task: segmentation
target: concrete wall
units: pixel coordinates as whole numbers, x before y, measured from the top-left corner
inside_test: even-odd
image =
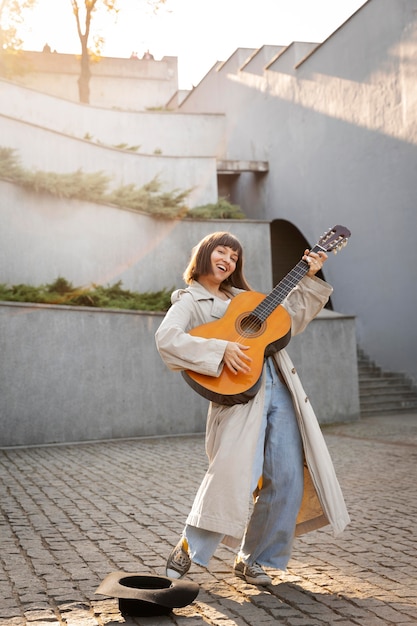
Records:
[[[148,60],[113,58],[104,57],[90,63],[91,76],[90,83],[90,105],[119,108],[138,111],[150,107],[161,107],[174,95],[178,88],[177,57],[163,57],[160,61]],[[16,81],[29,87],[33,87],[47,93],[79,103],[78,81],[80,73],[80,59],[79,55],[35,52],[21,52],[19,59],[25,73],[15,77]]]
[[[0,139],[2,147],[11,147],[15,149],[23,167],[30,170],[59,173],[71,173],[81,170],[87,173],[104,172],[109,178],[109,190],[128,184],[133,184],[138,188],[156,178],[160,179],[162,191],[190,191],[185,203],[191,208],[209,203],[217,202],[216,157],[175,157],[156,154],[148,155],[116,149],[75,138],[31,124],[0,116]]]
[[[41,305],[0,303],[0,447],[130,437],[204,432],[207,402],[188,387],[179,373],[172,372],[165,367],[155,348],[154,334],[162,319],[162,314],[151,314]],[[321,423],[357,419],[359,415],[355,330],[353,318],[324,314],[324,318],[314,320],[303,334],[295,338],[289,346]]]
[[[183,286],[182,273],[187,263],[193,246],[205,235],[218,230],[230,230],[238,236],[245,248],[248,261],[247,276],[255,290],[266,292],[272,289],[269,224],[259,220],[183,220],[177,221],[152,218],[148,215],[111,206],[57,198],[49,195],[27,192],[17,185],[0,181],[0,282],[10,284],[23,283],[37,285],[53,282],[58,276],[63,276],[75,286],[95,284],[111,284],[122,279],[124,288],[142,292]]]
[[[66,135],[81,139],[89,138],[92,142],[109,147],[124,144],[128,147],[138,146],[137,152],[143,155],[152,155],[159,154],[172,157],[219,157],[223,154],[225,141],[225,118],[223,114],[193,114],[164,111],[132,111],[107,108],[103,105],[94,107],[73,102],[56,97],[34,90],[12,82],[0,79],[0,114],[11,120],[18,120]],[[0,144],[4,146],[4,141],[1,137]],[[53,165],[53,154],[49,162]]]
[[[114,184],[130,182],[141,185],[158,172],[168,189],[195,186],[189,206],[217,200],[216,158],[269,161],[269,173],[258,177],[250,172],[240,174],[234,187],[232,200],[240,204],[250,218],[263,221],[288,220],[313,244],[322,232],[336,223],[345,223],[353,232],[348,248],[325,266],[325,276],[336,288],[332,299],[336,310],[356,316],[359,343],[385,369],[403,371],[417,383],[417,337],[414,326],[417,255],[415,250],[417,179],[417,19],[414,0],[370,0],[322,45],[296,43],[281,51],[278,46],[265,46],[261,49],[239,48],[225,63],[216,63],[201,83],[181,103],[181,121],[170,126],[170,118],[120,115],[121,140],[131,145],[143,142],[152,155],[127,154],[36,127],[36,114],[46,123],[41,102],[23,88],[19,96],[13,95],[20,121],[12,114],[5,91],[1,94],[0,107],[7,109],[0,122],[1,143],[21,150],[25,166],[56,171],[103,170],[114,176]],[[46,111],[50,113],[54,131],[62,129],[58,117],[75,134],[78,110],[82,132],[92,133],[94,140],[114,143],[114,130],[104,131],[106,124],[116,129],[118,117],[93,107],[69,108],[57,104],[58,116],[53,114],[53,100],[46,97]],[[45,240],[54,254],[50,269],[46,267],[39,239],[31,241],[22,222],[16,228],[20,249],[28,248],[22,258],[34,260],[30,247],[35,249],[45,268],[38,272],[36,263],[32,263],[34,281],[70,267],[67,245],[60,254],[46,235]],[[97,272],[97,265],[81,269],[79,276],[125,277],[136,286],[137,280],[128,274],[137,261],[129,239],[129,255],[121,253],[122,239],[117,246],[111,243],[112,259],[104,264],[105,272]],[[184,143],[191,144],[199,115],[205,127],[199,138],[207,145],[210,128],[216,128],[216,140],[198,154],[181,145],[181,132],[185,128]],[[169,277],[172,255],[165,226],[149,230],[161,243],[163,268],[158,279]],[[82,256],[90,243],[87,235],[64,218],[59,241],[64,241],[68,224],[74,250]],[[12,220],[27,203],[8,189],[3,195],[4,219]],[[10,278],[31,273],[13,255],[12,245],[6,241],[5,270]],[[59,226],[39,212],[30,218],[40,233],[40,224],[56,233]],[[126,237],[125,221],[120,226],[106,213],[116,232]],[[88,209],[82,224],[98,224]],[[131,142],[127,130],[132,119],[137,120]],[[44,206],[53,212],[58,203],[42,199]],[[154,154],[163,139],[167,155]],[[181,157],[172,157],[177,144]],[[153,248],[146,242],[144,257]],[[176,223],[167,228],[176,233]]]
[[[186,112],[225,112],[228,139],[226,159],[268,160],[269,172],[257,185],[252,174],[241,174],[234,188],[232,200],[240,204],[248,217],[271,220],[284,219],[295,225],[309,242],[314,243],[322,232],[337,223],[345,224],[353,231],[350,243],[341,256],[325,266],[326,277],[336,288],[333,299],[336,310],[355,315],[358,321],[358,339],[365,351],[385,369],[405,372],[417,383],[417,339],[414,316],[417,257],[414,238],[417,231],[417,17],[414,0],[370,0],[325,41],[308,52],[308,46],[292,45],[277,55],[260,75],[258,66],[251,74],[251,65],[242,61],[242,49],[237,50],[227,62],[214,67],[181,104],[180,110]]]

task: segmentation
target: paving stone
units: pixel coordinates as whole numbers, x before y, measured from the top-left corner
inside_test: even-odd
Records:
[[[252,586],[232,575],[233,552],[221,546],[207,569],[193,565],[188,577],[201,585],[197,601],[166,616],[151,618],[121,616],[117,599],[94,594],[99,584],[112,571],[142,572],[146,574],[164,574],[166,556],[180,534],[193,497],[206,468],[203,436],[142,439],[0,450],[0,626],[103,626],[110,623],[137,626],[260,626],[278,623],[288,626],[410,626],[417,623],[417,557],[415,549],[415,520],[417,516],[417,490],[414,467],[417,458],[417,414],[366,418],[357,423],[322,427],[353,521],[343,534],[334,538],[328,528],[297,538],[287,573],[270,570],[274,584],[265,589]],[[181,484],[181,498],[175,487]]]

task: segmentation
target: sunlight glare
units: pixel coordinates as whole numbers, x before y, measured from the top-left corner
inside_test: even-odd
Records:
[[[212,0],[205,2],[201,0],[168,0],[156,15],[152,14],[144,0],[118,0],[118,6],[120,10],[117,17],[106,15],[95,15],[94,30],[106,39],[102,55],[126,58],[135,50],[140,58],[148,48],[157,60],[165,56],[178,56],[180,88],[189,88],[199,82],[216,61],[224,61],[239,47],[259,48],[263,45],[286,45],[294,41],[322,42],[366,1],[360,0],[259,0]],[[25,50],[41,51],[45,43],[60,53],[80,53],[80,46],[70,0],[59,2],[55,0],[38,0],[37,8],[29,12],[21,31]]]

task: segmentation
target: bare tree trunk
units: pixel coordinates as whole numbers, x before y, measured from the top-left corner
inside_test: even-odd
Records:
[[[90,103],[90,80],[91,76],[90,63],[89,53],[85,41],[82,41],[81,69],[80,74],[78,81],[79,95],[79,99],[81,103]]]
[[[85,29],[84,33],[82,32],[79,13],[78,0],[71,0],[71,2],[77,25],[77,29],[81,45],[81,67],[79,79],[78,78],[79,96],[80,102],[85,103],[89,103],[90,97],[90,90],[89,85],[91,76],[90,63],[90,59],[88,47],[88,41],[90,30],[91,20],[91,16],[96,4],[97,0],[85,0]]]
[[[118,13],[117,0],[70,0],[77,25],[77,30],[81,44],[81,64],[80,75],[78,80],[79,94],[79,100],[83,103],[89,103],[90,99],[90,81],[91,77],[90,60],[90,55],[88,47],[88,41],[90,33],[91,22],[92,16],[97,6],[106,9],[110,12]],[[153,6],[155,13],[161,5],[165,4],[166,0],[147,0],[147,4]],[[80,8],[84,2],[82,14],[85,18],[84,33],[82,30],[80,16]],[[2,4],[5,0],[0,0],[0,8]]]

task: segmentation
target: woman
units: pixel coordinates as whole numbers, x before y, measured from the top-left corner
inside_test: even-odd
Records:
[[[331,523],[335,533],[341,532],[349,520],[341,491],[319,425],[287,352],[283,349],[265,359],[261,388],[248,403],[225,406],[211,402],[208,411],[206,434],[206,451],[210,463],[196,496],[181,538],[169,556],[166,571],[168,577],[180,578],[188,572],[192,562],[207,567],[211,557],[220,542],[239,549],[234,564],[234,573],[250,584],[267,585],[273,581],[262,566],[286,571],[295,534],[309,531]],[[173,292],[172,305],[156,333],[157,348],[166,365],[173,370],[190,370],[211,376],[219,376],[224,367],[236,375],[250,371],[251,363],[244,340],[236,342],[190,335],[188,331],[202,324],[219,319],[224,315],[231,299],[243,290],[250,289],[243,272],[243,251],[240,243],[230,232],[217,232],[205,237],[196,247],[183,277],[189,287]],[[291,318],[292,335],[300,333],[325,305],[332,291],[329,285],[315,276],[327,258],[326,252],[306,252],[302,258],[309,264],[307,273],[282,303]],[[250,508],[251,495],[255,504]]]

